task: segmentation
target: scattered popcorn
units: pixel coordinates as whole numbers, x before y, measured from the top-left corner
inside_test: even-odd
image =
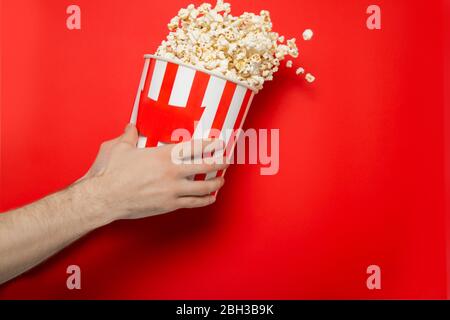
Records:
[[[304,68],[300,67],[296,70],[296,74],[299,75],[304,74],[305,71]]]
[[[306,81],[310,83],[314,82],[315,80],[315,78],[312,74],[308,73],[307,73],[305,77]]]
[[[281,62],[288,56],[297,58],[299,54],[295,38],[287,40],[284,45],[285,38],[272,30],[272,24],[269,11],[263,10],[258,14],[245,12],[239,16],[232,16],[230,4],[222,0],[218,0],[215,7],[207,3],[202,4],[196,8],[193,4],[186,8],[180,9],[177,16],[171,19],[168,25],[169,33],[166,40],[162,42],[155,55],[172,59],[177,59],[182,62],[222,74],[236,81],[241,81],[258,90],[262,88],[265,81],[273,80],[273,74],[277,72]],[[292,65],[292,61],[288,61],[287,65]]]
[[[303,33],[303,39],[306,41],[308,41],[312,39],[313,35],[313,31],[310,29],[306,29]]]
[[[286,63],[286,67],[288,68],[292,68],[293,64],[294,63],[290,60],[289,59]]]

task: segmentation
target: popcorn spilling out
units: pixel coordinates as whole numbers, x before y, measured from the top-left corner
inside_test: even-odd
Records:
[[[304,74],[305,71],[304,68],[300,67],[301,68],[297,68],[296,73],[298,75]]]
[[[240,81],[257,90],[261,89],[265,81],[273,80],[273,76],[279,69],[280,63],[288,56],[296,58],[300,55],[294,38],[286,40],[284,36],[272,31],[272,24],[269,11],[262,10],[259,15],[252,13],[245,12],[238,17],[231,15],[231,5],[218,0],[215,7],[208,3],[204,3],[197,7],[191,4],[186,8],[180,9],[177,16],[171,19],[168,25],[170,33],[157,50],[156,55],[171,59],[176,59],[188,64],[211,71],[219,73],[234,81]],[[308,29],[303,34],[304,39],[311,39],[312,31]],[[292,67],[292,60],[285,64],[288,68]],[[315,78],[311,74],[308,81],[313,82]]]
[[[304,40],[307,41],[311,40],[313,36],[313,31],[311,29],[307,29],[303,32],[303,36],[302,34]]]
[[[312,74],[308,73],[307,73],[305,77],[306,81],[309,81],[307,82],[311,83],[315,81],[315,78]]]

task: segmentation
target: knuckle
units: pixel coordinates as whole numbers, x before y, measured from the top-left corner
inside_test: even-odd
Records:
[[[201,171],[204,172],[209,172],[214,171],[215,167],[215,164],[211,164],[205,163],[206,164],[202,164],[202,166]]]
[[[186,176],[185,175],[185,171],[182,165],[170,162],[167,166],[166,170],[168,174],[174,177],[178,177],[178,178]]]
[[[185,184],[183,183],[176,183],[174,187],[172,189],[173,195],[176,196],[183,195],[185,192],[187,188]]]
[[[109,146],[110,147],[112,151],[122,150],[123,148],[123,144],[122,142],[118,142],[114,144]]]
[[[131,145],[125,141],[121,140],[119,141],[114,145],[118,148],[121,148],[128,147]]]
[[[103,150],[109,147],[110,145],[111,147],[111,141],[105,141],[100,144],[100,149]]]

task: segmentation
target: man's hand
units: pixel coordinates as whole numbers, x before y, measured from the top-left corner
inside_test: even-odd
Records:
[[[138,134],[135,126],[129,125],[122,136],[102,144],[98,156],[87,174],[70,187],[22,208],[0,214],[0,284],[28,270],[87,233],[97,228],[119,219],[133,219],[165,213],[181,208],[191,208],[209,205],[215,201],[215,197],[210,195],[223,185],[223,178],[217,178],[207,181],[193,181],[192,177],[197,174],[202,174],[225,169],[226,165],[224,159],[214,162],[211,156],[200,163],[187,160],[202,158],[224,147],[220,140],[186,142],[181,149],[194,151],[184,156],[173,151],[181,145],[168,145],[156,148],[144,149],[137,149]]]
[[[103,143],[97,158],[92,167],[81,182],[86,184],[85,192],[97,195],[98,201],[105,203],[107,207],[105,211],[111,220],[137,218],[155,215],[172,211],[181,208],[190,208],[206,206],[213,203],[216,198],[210,194],[222,187],[224,180],[220,177],[206,181],[193,181],[189,178],[195,175],[225,169],[227,165],[223,159],[210,165],[211,161],[204,161],[200,164],[190,163],[179,163],[173,157],[173,149],[176,145],[169,145],[147,149],[136,149],[138,134],[135,126],[129,125],[122,136],[116,139]],[[195,156],[201,156],[224,147],[220,140],[213,141],[198,141],[184,143],[191,145]],[[203,144],[198,148],[198,143]]]

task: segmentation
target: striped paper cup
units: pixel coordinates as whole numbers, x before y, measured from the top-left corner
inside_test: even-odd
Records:
[[[258,92],[243,82],[234,81],[222,75],[169,59],[148,54],[144,56],[145,62],[130,122],[136,124],[139,134],[138,148],[158,146],[164,144],[177,142],[172,140],[172,133],[177,129],[184,129],[188,131],[193,139],[203,139],[208,137],[212,129],[220,133],[220,138],[224,140],[228,157],[232,156],[233,143],[237,140],[230,134],[241,129],[254,96]],[[225,172],[217,172],[202,176],[195,176],[196,180],[208,179],[223,175]]]

